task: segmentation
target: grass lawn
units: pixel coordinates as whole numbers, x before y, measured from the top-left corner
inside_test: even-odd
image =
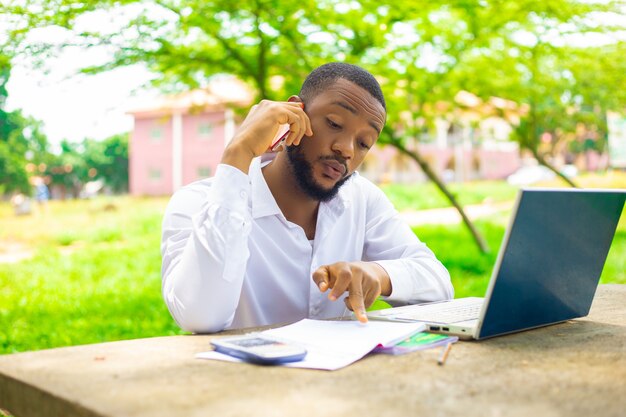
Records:
[[[167,199],[139,199],[127,197],[117,197],[83,201],[51,202],[47,213],[15,218],[9,205],[0,202],[0,257],[12,252],[32,254],[31,258],[13,263],[0,263],[0,353],[5,353],[125,339],[176,334],[182,334],[169,315],[160,295],[160,223]],[[464,225],[429,225],[416,228],[416,234],[431,247],[450,271],[456,290],[456,296],[483,295],[487,284],[508,216],[503,213],[477,223],[492,249],[491,255],[480,255]],[[626,283],[626,216],[623,216],[602,277],[602,282]],[[481,201],[488,197],[505,200],[515,195],[516,190],[503,183],[477,183],[456,189],[465,205]],[[445,206],[445,200],[437,203],[429,197],[439,192],[424,186],[406,187],[394,186],[389,196],[400,207],[409,203],[411,208]]]
[[[497,216],[491,216],[488,221],[476,221],[476,226],[483,235],[491,249],[491,253],[486,255],[480,253],[464,225],[434,225],[420,226],[413,229],[418,237],[434,251],[450,272],[457,297],[474,296],[483,296],[485,292],[509,218],[510,213],[504,212]],[[417,210],[443,207],[451,205],[433,183],[412,185],[389,184],[381,187],[399,210]],[[479,204],[486,201],[495,202],[513,200],[518,189],[502,181],[483,181],[449,185],[450,189],[463,205]],[[601,283],[615,283],[626,284],[626,209],[623,213],[600,280]],[[575,179],[579,186],[591,188],[619,188],[626,189],[626,172],[613,171],[602,174],[584,174]],[[556,180],[537,185],[544,187],[564,187],[562,180]]]
[[[427,183],[410,185],[402,184],[389,184],[381,185],[381,188],[392,201],[398,211],[409,210],[421,210],[451,206],[446,198],[433,183]],[[487,202],[497,202],[513,200],[516,195],[518,188],[503,181],[476,181],[478,182],[454,183],[448,184],[449,189],[457,198],[462,205],[472,205]],[[626,172],[613,171],[602,174],[587,174],[579,176],[575,180],[579,186],[591,188],[621,188],[626,189]],[[549,187],[564,187],[564,182],[556,178],[554,181],[538,184],[538,186]]]
[[[450,205],[447,199],[433,183],[411,185],[399,184],[390,184],[382,185],[381,188],[385,193],[394,203],[396,209],[400,211],[407,210],[420,210],[445,207]],[[517,188],[513,187],[502,181],[482,181],[480,182],[472,182],[464,184],[449,184],[450,191],[458,198],[461,205],[471,205],[480,204],[487,201],[494,202],[508,201],[514,199],[517,192]]]
[[[414,229],[419,238],[426,243],[434,251],[450,272],[457,297],[474,296],[483,296],[485,292],[505,229],[507,222],[493,221],[491,218],[489,222],[481,221],[477,222],[477,226],[486,239],[492,250],[491,254],[485,255],[481,254],[471,239],[470,234],[463,225],[429,226],[421,226]],[[615,283],[626,284],[626,212],[624,212],[621,219],[608,256],[600,281],[602,283]]]
[[[160,294],[160,223],[166,200],[135,199],[120,197],[110,200],[52,202],[46,216],[14,217],[8,213],[8,207],[3,206],[0,212],[0,241],[18,242],[34,250],[34,258],[20,262],[0,264],[0,329],[0,353],[6,353],[96,342],[181,333],[170,318]]]

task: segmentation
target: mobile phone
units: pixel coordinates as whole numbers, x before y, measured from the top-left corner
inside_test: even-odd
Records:
[[[282,124],[279,128],[277,133],[270,147],[270,151],[275,152],[282,146],[284,151],[284,143],[287,137],[290,132],[289,128],[289,124]]]
[[[303,359],[307,353],[306,349],[294,344],[258,334],[247,335],[229,338],[212,340],[211,343],[216,351],[251,362],[261,364],[278,364],[298,361]]]

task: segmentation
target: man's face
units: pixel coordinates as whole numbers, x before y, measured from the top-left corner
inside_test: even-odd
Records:
[[[382,104],[364,89],[345,79],[339,79],[332,86],[306,103],[305,110],[310,119],[314,136],[304,138],[298,147],[292,146],[287,149],[287,155],[300,186],[308,195],[320,201],[328,201],[334,197],[343,183],[349,178],[362,162],[370,148],[375,144],[385,123],[386,114]]]

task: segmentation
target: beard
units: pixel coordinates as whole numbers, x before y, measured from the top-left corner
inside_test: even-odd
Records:
[[[316,182],[313,176],[313,169],[311,164],[306,159],[300,146],[288,146],[286,151],[288,160],[297,182],[302,191],[308,196],[320,202],[325,202],[329,201],[335,197],[341,187],[353,174],[348,175],[341,179],[330,189],[325,188]],[[330,156],[328,157],[321,157],[320,160],[336,160],[345,166],[345,160],[339,156]]]

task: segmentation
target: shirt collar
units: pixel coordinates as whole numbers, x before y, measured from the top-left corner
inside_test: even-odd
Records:
[[[283,216],[283,215],[272,194],[268,186],[262,173],[262,168],[273,160],[276,155],[268,153],[254,159],[250,167],[249,173],[251,184],[251,192],[252,198],[251,205],[252,217],[256,219],[267,216],[278,215]],[[350,178],[340,189],[336,197],[327,202],[321,203],[320,210],[327,211],[337,216],[341,215],[348,205],[350,200],[349,189],[354,178]],[[356,172],[354,176],[359,175]]]

